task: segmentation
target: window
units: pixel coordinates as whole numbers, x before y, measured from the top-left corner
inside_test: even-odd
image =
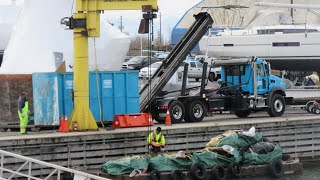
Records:
[[[223,44],[224,47],[233,47],[235,45],[233,44]]]
[[[199,68],[203,68],[203,64],[199,62],[197,62],[197,67]]]
[[[196,66],[195,62],[190,62],[190,66],[193,68],[196,68]]]
[[[300,46],[300,42],[276,42],[272,43],[272,46],[275,47],[281,47],[296,46]]]
[[[240,71],[241,75],[245,75],[245,66],[243,65],[240,66]]]
[[[261,76],[261,77],[265,77],[264,69],[263,68],[262,64],[257,64],[257,74]]]
[[[262,29],[264,30],[259,30],[257,31],[259,35],[260,34],[275,34],[277,32],[281,32],[285,34],[296,33],[314,32],[318,32],[318,30],[316,29]]]
[[[226,66],[225,68],[227,76],[234,76],[245,75],[245,66],[243,65],[239,65],[241,66]]]

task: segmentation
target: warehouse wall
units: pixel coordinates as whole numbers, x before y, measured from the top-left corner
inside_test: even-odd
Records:
[[[18,113],[17,115],[18,103],[18,99],[21,93],[21,92],[25,92],[28,94],[29,104],[29,110],[31,107],[31,112],[32,110],[33,105],[32,90],[32,75],[0,75],[0,124],[18,123],[19,122]]]

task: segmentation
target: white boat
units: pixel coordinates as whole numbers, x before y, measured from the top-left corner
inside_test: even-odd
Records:
[[[226,30],[214,36],[206,36],[201,39],[200,44],[200,50],[205,54],[208,44],[208,55],[216,58],[227,59],[227,58],[240,57],[257,56],[270,61],[273,69],[284,70],[297,70],[295,71],[304,70],[302,71],[311,70],[319,70],[320,66],[320,26],[304,25],[275,25],[273,26],[259,26],[244,30]]]

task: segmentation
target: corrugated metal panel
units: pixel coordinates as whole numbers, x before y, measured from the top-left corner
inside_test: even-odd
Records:
[[[33,90],[34,104],[34,119],[35,125],[54,125],[59,124],[59,118],[60,114],[59,107],[59,74],[55,73],[35,73],[32,77],[33,86],[34,92]]]
[[[92,71],[89,76],[89,84],[90,108],[96,121],[100,121],[102,116],[102,121],[112,121],[115,114],[139,113],[138,71],[121,71],[119,72],[100,72],[96,73]],[[34,97],[39,97],[36,104],[35,104],[37,111],[35,111],[35,121],[36,125],[50,125],[59,122],[59,116],[62,114],[70,116],[73,108],[73,103],[71,95],[71,91],[73,90],[73,73],[38,73],[33,76],[35,90]],[[100,106],[101,108],[101,116],[100,115]]]

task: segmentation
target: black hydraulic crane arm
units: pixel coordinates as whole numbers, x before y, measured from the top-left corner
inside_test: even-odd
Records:
[[[182,62],[183,62],[188,54],[196,45],[200,40],[206,33],[213,23],[211,16],[206,12],[202,12],[194,16],[196,20],[195,21],[184,36],[181,39],[165,60],[164,59],[163,63],[152,77],[148,84],[143,87],[140,92],[140,112],[144,112],[147,110],[149,102],[155,99],[156,97],[161,91],[172,76],[177,70]]]

